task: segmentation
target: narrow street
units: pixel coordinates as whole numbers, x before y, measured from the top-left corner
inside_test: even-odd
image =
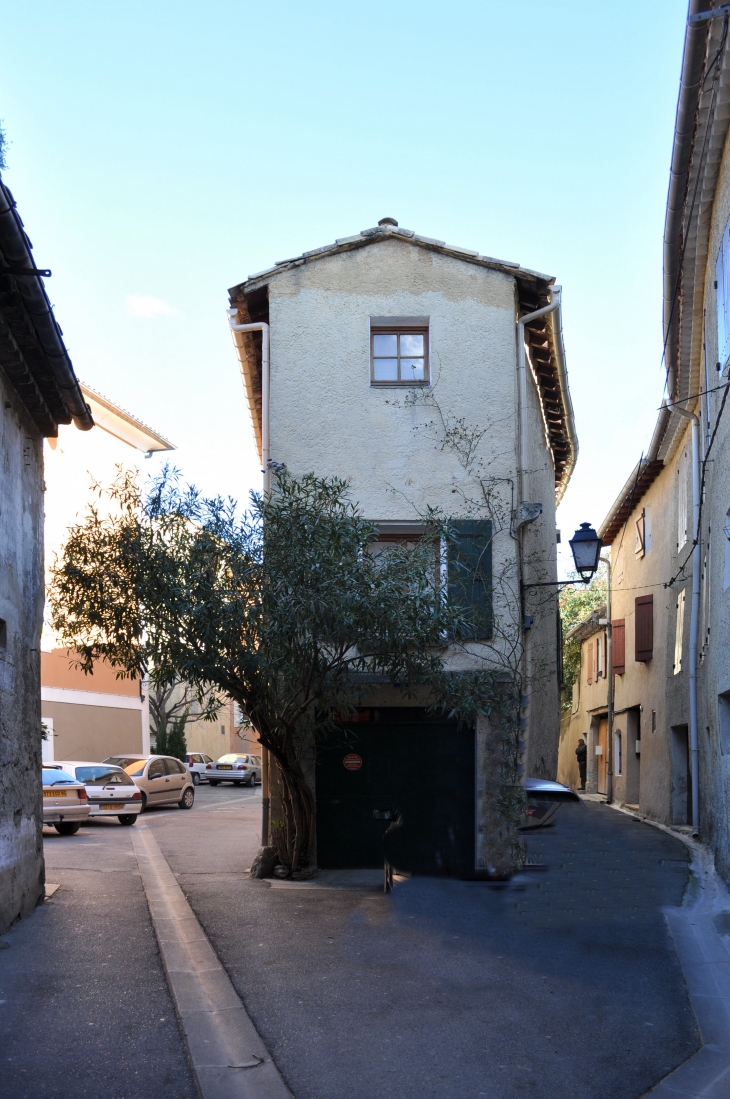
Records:
[[[260,792],[199,786],[194,811],[154,810],[137,825],[150,829],[296,1099],[434,1099],[448,1095],[508,1099],[531,1096],[636,1099],[699,1048],[697,1025],[661,907],[679,905],[688,879],[687,850],[679,840],[598,804],[562,808],[555,826],[529,837],[530,860],[548,868],[529,871],[505,887],[447,880],[414,879],[400,884],[389,898],[380,892],[376,878],[337,888],[332,873],[306,885],[252,881],[245,872],[258,845]],[[0,939],[0,1034],[3,1097],[22,1099],[74,1093],[113,1099],[190,1098],[197,1093],[162,967],[129,830],[107,821],[84,827],[74,838],[46,832],[47,880],[60,887],[46,904]]]

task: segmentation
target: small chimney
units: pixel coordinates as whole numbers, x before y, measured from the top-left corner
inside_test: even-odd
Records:
[[[378,222],[378,226],[384,226],[388,225],[398,227],[398,221],[391,217],[385,217]]]

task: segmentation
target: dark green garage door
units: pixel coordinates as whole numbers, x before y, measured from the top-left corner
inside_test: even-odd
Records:
[[[409,836],[427,849],[450,850],[448,871],[467,871],[474,867],[475,795],[474,731],[460,730],[453,724],[428,720],[423,711],[413,708],[391,708],[366,712],[370,720],[344,725],[318,746],[316,778],[318,865],[323,868],[371,868],[383,866],[383,836],[390,821],[374,818],[374,811],[400,811]]]

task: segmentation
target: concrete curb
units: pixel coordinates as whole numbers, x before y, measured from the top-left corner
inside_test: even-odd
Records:
[[[727,1099],[730,1094],[730,938],[730,893],[716,870],[711,852],[685,832],[663,825],[632,810],[613,804],[608,807],[659,829],[683,842],[691,854],[690,870],[692,877],[681,907],[664,909],[704,1044],[698,1051],[644,1095],[642,1099]]]
[[[291,1095],[185,897],[149,828],[141,820],[132,832],[131,838],[169,986],[181,1023],[202,1099],[293,1099]]]

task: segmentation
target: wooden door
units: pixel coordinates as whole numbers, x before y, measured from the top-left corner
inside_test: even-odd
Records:
[[[607,717],[599,720],[596,739],[596,746],[602,748],[602,752],[596,756],[597,772],[597,781],[598,793],[607,794],[608,758],[608,724]]]

